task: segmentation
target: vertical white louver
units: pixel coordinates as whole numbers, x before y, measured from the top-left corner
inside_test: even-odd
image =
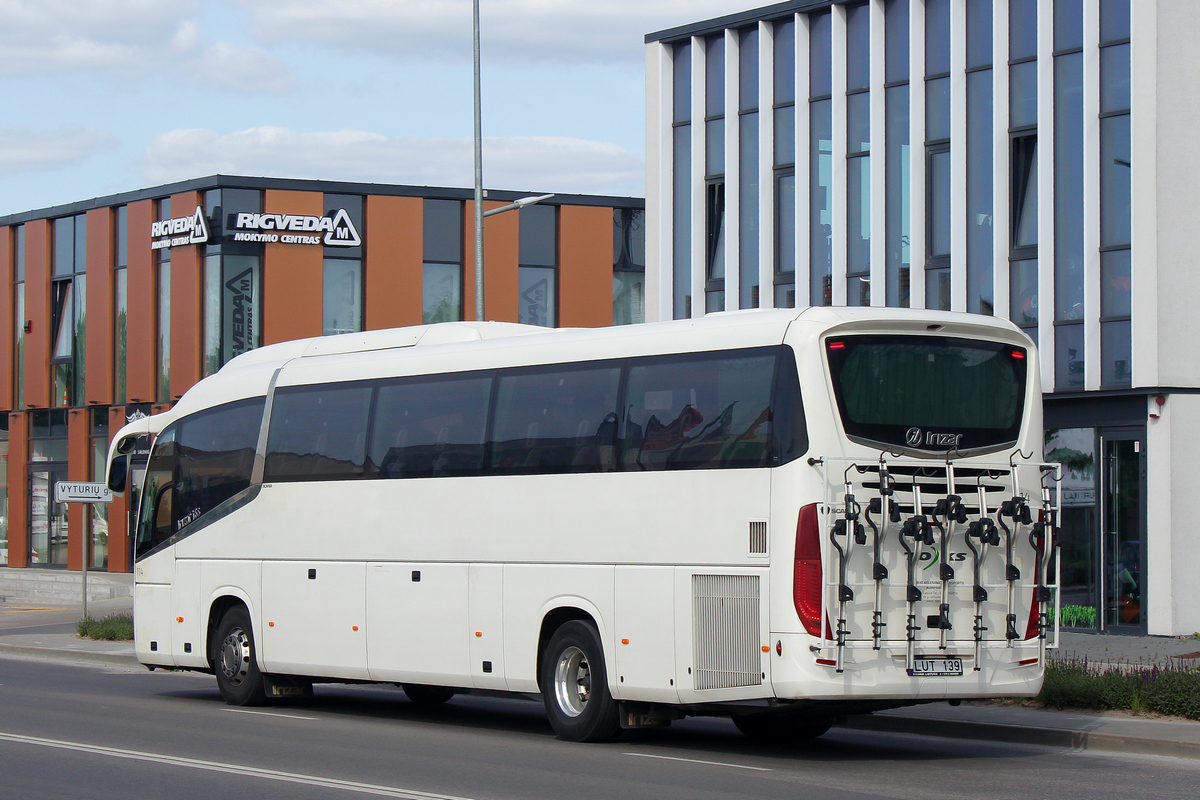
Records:
[[[696,690],[762,685],[759,621],[759,577],[744,575],[692,575],[693,605],[694,678]]]
[[[767,555],[767,521],[749,521],[749,553],[752,555]]]

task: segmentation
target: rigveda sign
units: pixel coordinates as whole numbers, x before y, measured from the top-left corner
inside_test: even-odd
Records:
[[[339,209],[331,216],[322,216],[241,212],[230,214],[232,222],[224,237],[227,241],[356,247],[362,245],[360,236],[346,209]],[[152,251],[185,245],[204,244],[210,242],[210,227],[199,205],[193,215],[153,222],[151,227]]]
[[[360,236],[345,209],[338,209],[333,217],[326,216],[296,215],[268,213],[238,213],[233,225],[232,240],[236,242],[257,242],[356,247],[361,245]]]
[[[65,482],[61,481],[55,483],[56,502],[61,503],[75,502],[88,503],[111,503],[113,499],[113,494],[104,483],[82,482]]]
[[[174,218],[153,222],[151,228],[152,250],[164,249],[177,246],[193,244],[203,244],[209,242],[209,228],[201,207],[197,206],[194,214],[187,217]]]

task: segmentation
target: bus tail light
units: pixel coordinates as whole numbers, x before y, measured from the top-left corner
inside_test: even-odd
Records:
[[[807,633],[813,636],[821,636],[821,615],[823,583],[819,523],[816,503],[801,507],[798,518],[795,551],[793,598],[796,611]]]

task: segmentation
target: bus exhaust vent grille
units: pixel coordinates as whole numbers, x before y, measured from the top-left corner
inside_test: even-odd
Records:
[[[767,555],[767,521],[749,521],[749,553],[752,555]]]
[[[759,577],[742,575],[692,575],[693,608],[694,678],[696,690],[728,688],[761,685],[762,677],[759,613],[760,605]]]

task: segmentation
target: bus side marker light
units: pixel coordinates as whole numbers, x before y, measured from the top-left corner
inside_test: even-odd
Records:
[[[776,644],[775,648],[777,655],[781,657],[782,653],[782,645],[781,640],[778,640]]]
[[[176,619],[178,623],[182,623],[184,621],[184,617],[180,616],[176,618]]]
[[[836,667],[837,665],[836,660],[830,659],[817,659],[816,662],[819,665]]]
[[[358,631],[359,629],[360,628],[356,625],[351,627],[353,631]]]
[[[761,649],[762,649],[762,652],[766,653],[770,653],[770,649],[769,645],[763,645]]]
[[[1019,666],[1026,666],[1038,663],[1039,659],[1037,658],[1031,658],[1018,661],[1017,664]]]
[[[480,631],[476,631],[475,634],[476,637],[482,637],[482,632]]]
[[[274,627],[275,625],[276,624],[272,621],[268,622],[268,624],[269,627]]]
[[[621,643],[624,645],[628,645],[630,640],[626,638],[622,638],[624,639],[621,639]]]

